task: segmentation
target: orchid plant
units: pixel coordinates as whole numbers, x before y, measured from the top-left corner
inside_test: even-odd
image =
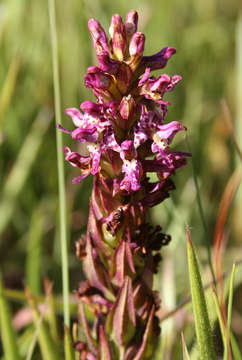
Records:
[[[179,168],[185,165],[189,153],[171,150],[171,143],[177,132],[186,130],[179,121],[165,122],[165,118],[169,104],[164,98],[165,93],[172,91],[174,87],[181,79],[180,75],[170,76],[164,73],[158,77],[151,76],[152,71],[164,68],[168,60],[175,52],[174,48],[167,46],[153,56],[143,56],[145,41],[144,34],[137,31],[138,15],[133,9],[126,16],[125,23],[118,14],[112,16],[109,32],[112,40],[108,40],[106,33],[98,21],[91,19],[88,24],[97,56],[98,66],[88,67],[84,85],[93,91],[97,101],[85,101],[80,105],[80,109],[70,108],[66,110],[76,127],[72,132],[59,126],[61,130],[70,134],[74,140],[84,144],[89,155],[74,152],[68,147],[64,147],[65,158],[72,165],[80,169],[80,175],[73,179],[73,183],[79,182],[90,174],[93,176],[93,189],[90,201],[90,208],[87,232],[76,244],[77,257],[83,261],[83,267],[87,280],[81,283],[77,292],[80,303],[80,323],[85,332],[85,340],[77,341],[76,350],[80,350],[80,359],[92,360],[97,359],[108,360],[115,359],[135,360],[148,359],[152,356],[160,330],[157,314],[160,304],[159,295],[152,289],[153,279],[161,259],[160,251],[163,246],[169,244],[170,236],[163,233],[160,226],[153,227],[146,219],[149,209],[165,200],[175,187],[171,178]],[[88,324],[85,311],[86,306],[94,316],[93,325]],[[156,181],[150,181],[149,173],[156,173]]]

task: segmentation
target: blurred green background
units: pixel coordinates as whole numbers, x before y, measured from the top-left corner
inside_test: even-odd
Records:
[[[65,107],[78,107],[80,102],[93,97],[83,84],[83,76],[88,66],[97,64],[86,22],[91,17],[98,19],[107,31],[111,15],[117,13],[124,17],[129,10],[136,9],[139,13],[139,30],[146,34],[145,55],[151,55],[166,46],[174,46],[177,50],[164,71],[171,75],[178,74],[183,75],[183,81],[165,98],[172,103],[167,115],[167,121],[180,120],[187,128],[209,234],[208,241],[212,243],[219,203],[229,178],[239,164],[239,160],[228,125],[229,117],[234,125],[238,143],[242,140],[242,35],[241,4],[239,0],[188,0],[184,1],[126,0],[113,2],[106,0],[76,0],[62,1],[57,2],[57,27],[59,43],[61,90],[63,122],[64,127],[72,129],[72,123],[64,113]],[[0,212],[0,261],[6,287],[23,290],[23,284],[29,284],[35,293],[41,293],[43,276],[48,276],[54,284],[54,293],[61,293],[61,268],[58,226],[58,204],[56,150],[51,52],[47,1],[31,0],[2,0],[0,4],[0,190],[1,195]],[[173,242],[164,253],[163,268],[169,267],[156,279],[156,285],[163,294],[163,305],[172,308],[188,293],[188,278],[186,268],[185,237],[185,224],[189,224],[194,243],[198,248],[202,263],[207,263],[206,243],[196,201],[196,194],[190,161],[187,167],[177,173],[175,181],[177,189],[169,200],[153,209],[151,216],[153,222],[161,224],[164,230],[172,235]],[[81,278],[81,265],[75,257],[75,242],[85,230],[88,216],[88,201],[91,189],[91,177],[79,184],[71,185],[71,179],[78,175],[78,171],[66,164],[66,183],[68,214],[69,256],[71,291],[76,289]],[[226,223],[227,249],[224,255],[224,269],[230,268],[233,261],[242,259],[241,237],[242,233],[242,198],[241,189],[237,193]],[[161,276],[172,274],[175,293],[166,299],[166,294],[173,294],[162,289]],[[182,135],[177,137],[175,146],[180,150],[187,151],[186,139]],[[238,305],[237,314],[236,335],[242,337],[241,310]],[[64,143],[70,146],[70,136],[64,135]],[[238,291],[237,302],[241,301],[241,292]],[[231,117],[227,113],[224,100],[228,107]],[[73,151],[77,144],[71,144]]]

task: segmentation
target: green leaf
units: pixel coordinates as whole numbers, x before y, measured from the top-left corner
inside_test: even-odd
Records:
[[[215,355],[210,324],[209,321],[207,309],[204,292],[198,265],[194,248],[193,247],[192,242],[188,228],[186,229],[187,245],[187,252],[190,283],[192,299],[193,311],[194,315],[196,332],[200,357],[201,360],[215,360]]]
[[[68,327],[64,325],[64,340],[65,356],[65,360],[75,360],[75,354],[71,337]]]
[[[8,305],[8,304],[3,295],[3,291],[2,276],[0,272],[0,318],[1,334],[3,347],[5,358],[5,359],[12,360],[17,360],[21,359],[18,348],[16,335],[12,326],[12,322],[11,315]]]

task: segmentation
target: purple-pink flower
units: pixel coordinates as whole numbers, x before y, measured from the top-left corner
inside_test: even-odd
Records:
[[[67,115],[71,117],[76,129],[71,132],[72,138],[86,143],[91,167],[90,173],[94,175],[103,170],[101,164],[105,157],[108,149],[115,151],[122,161],[119,170],[119,179],[120,189],[128,194],[139,191],[141,187],[141,183],[146,177],[146,169],[143,165],[152,154],[161,154],[152,160],[155,164],[153,172],[157,172],[160,176],[162,168],[167,167],[162,178],[174,174],[175,170],[186,163],[185,158],[190,155],[186,153],[179,153],[179,162],[176,155],[169,147],[176,133],[185,129],[179,122],[165,123],[165,117],[169,103],[164,98],[166,93],[173,90],[174,86],[181,80],[181,76],[177,75],[171,76],[164,74],[156,78],[150,75],[152,70],[164,67],[169,58],[176,50],[169,47],[163,49],[155,55],[142,57],[144,49],[144,34],[137,32],[133,32],[137,25],[136,18],[132,12],[126,26],[122,22],[120,16],[114,15],[111,22],[110,31],[113,39],[109,42],[101,25],[95,20],[89,20],[89,27],[93,40],[99,63],[99,67],[93,66],[89,67],[85,79],[85,85],[92,90],[97,99],[96,103],[89,101],[83,102],[80,107],[82,111],[72,108],[66,110]],[[133,149],[128,159],[124,154],[124,146],[128,142]],[[132,33],[128,48],[127,46],[127,37]],[[85,176],[80,176],[74,180],[81,179]],[[125,132],[128,132],[128,140],[126,137]],[[153,103],[157,103],[156,108]]]

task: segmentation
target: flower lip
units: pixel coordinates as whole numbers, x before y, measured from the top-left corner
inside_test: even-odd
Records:
[[[170,58],[172,55],[176,53],[176,49],[172,47],[165,47],[157,53],[151,56],[144,56],[142,59],[142,64],[146,65],[144,66],[146,67],[150,67],[152,71],[153,70],[161,69],[165,67],[167,62]]]
[[[89,114],[101,116],[100,115],[102,107],[102,106],[91,101],[87,100],[88,101],[84,101],[80,106],[80,107],[83,112],[87,112]]]
[[[67,108],[65,111],[66,114],[71,117],[73,122],[75,126],[80,127],[82,126],[83,122],[83,115],[78,109],[74,108]]]

